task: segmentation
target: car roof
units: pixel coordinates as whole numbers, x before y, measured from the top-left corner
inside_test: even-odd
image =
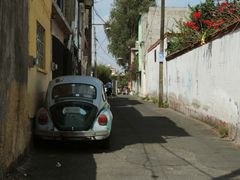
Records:
[[[102,102],[101,93],[102,95],[103,84],[100,80],[96,78],[91,76],[86,76],[72,75],[70,76],[60,76],[54,79],[49,82],[48,91],[48,98],[49,100],[48,105],[52,105],[55,103],[51,96],[52,89],[56,86],[59,85],[69,83],[79,83],[93,85],[97,90],[97,96],[95,100],[94,98],[92,103],[98,107]]]
[[[78,83],[89,84],[93,85],[97,87],[102,87],[103,82],[98,79],[94,77],[90,76],[84,76],[74,75],[70,75],[68,76],[61,76],[57,77],[50,82],[50,86],[54,86],[58,84],[71,83]]]

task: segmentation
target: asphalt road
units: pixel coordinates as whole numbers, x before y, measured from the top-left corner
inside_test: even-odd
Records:
[[[156,179],[165,180],[200,180],[211,179],[215,180],[240,179],[240,148],[234,145],[229,141],[218,137],[211,127],[194,119],[188,118],[170,109],[161,109],[154,105],[141,101],[129,96],[118,96],[110,99],[111,107],[114,117],[113,128],[111,140],[111,148],[106,151],[102,150],[98,145],[91,143],[48,143],[41,147],[33,150],[23,163],[18,166],[16,171],[9,176],[8,179],[52,180],[152,180]]]

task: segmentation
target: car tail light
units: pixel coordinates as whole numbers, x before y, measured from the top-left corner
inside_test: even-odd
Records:
[[[38,119],[39,124],[42,125],[46,125],[48,121],[48,111],[46,109],[42,109],[40,112]]]
[[[107,124],[108,120],[107,116],[104,114],[100,114],[102,115],[99,115],[98,119],[98,123],[103,126]]]

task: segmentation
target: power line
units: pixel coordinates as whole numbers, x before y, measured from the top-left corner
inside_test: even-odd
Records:
[[[94,7],[93,7],[95,14],[101,19],[104,24],[106,24],[105,20],[101,17]]]
[[[96,40],[99,45],[99,46],[105,54],[106,55],[111,59],[113,58],[109,55],[110,54],[106,52],[106,50],[102,47],[102,43],[101,45],[97,39]]]
[[[102,56],[99,54],[98,53],[98,57],[100,57],[101,61],[100,59],[101,62],[110,63],[110,64],[113,63],[117,63],[112,59],[114,58],[110,56],[109,53],[106,52],[106,51],[96,38],[96,41],[98,44],[97,50],[99,47],[102,51],[102,53],[103,51],[106,56]],[[99,60],[98,61],[99,63]]]
[[[102,41],[101,39],[101,44],[99,41],[96,36],[95,34],[95,40],[98,45],[98,46],[95,51],[100,48],[102,51],[107,57],[108,58],[102,58],[103,57],[98,54],[98,56],[100,56],[104,61],[108,61],[108,62],[112,61],[110,62],[115,62],[112,56],[110,56],[106,49],[103,47],[103,43],[107,40],[107,37],[105,37]],[[92,24],[95,25],[105,25],[106,23],[106,22],[101,16],[96,9],[96,8],[93,7],[93,9],[95,13],[95,15],[104,23],[102,24]],[[97,3],[101,1],[101,0],[98,1],[94,3]]]
[[[107,37],[105,37],[100,44],[103,44],[107,39]]]
[[[96,4],[104,0],[99,0],[94,2]]]

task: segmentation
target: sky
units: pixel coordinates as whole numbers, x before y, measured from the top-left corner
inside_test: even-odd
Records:
[[[96,48],[97,56],[96,61],[97,59],[97,64],[103,64],[111,66],[111,67],[116,69],[117,71],[121,71],[121,69],[117,64],[115,58],[114,59],[110,53],[109,53],[107,48],[108,42],[107,38],[104,32],[103,25],[94,25],[96,30],[96,35],[97,41]],[[94,0],[93,20],[93,24],[102,24],[108,20],[113,3],[114,0]],[[193,6],[202,2],[204,2],[204,0],[165,0],[165,6],[168,7],[187,7],[189,3],[189,5]],[[160,3],[160,0],[156,0],[157,5],[161,4]]]

